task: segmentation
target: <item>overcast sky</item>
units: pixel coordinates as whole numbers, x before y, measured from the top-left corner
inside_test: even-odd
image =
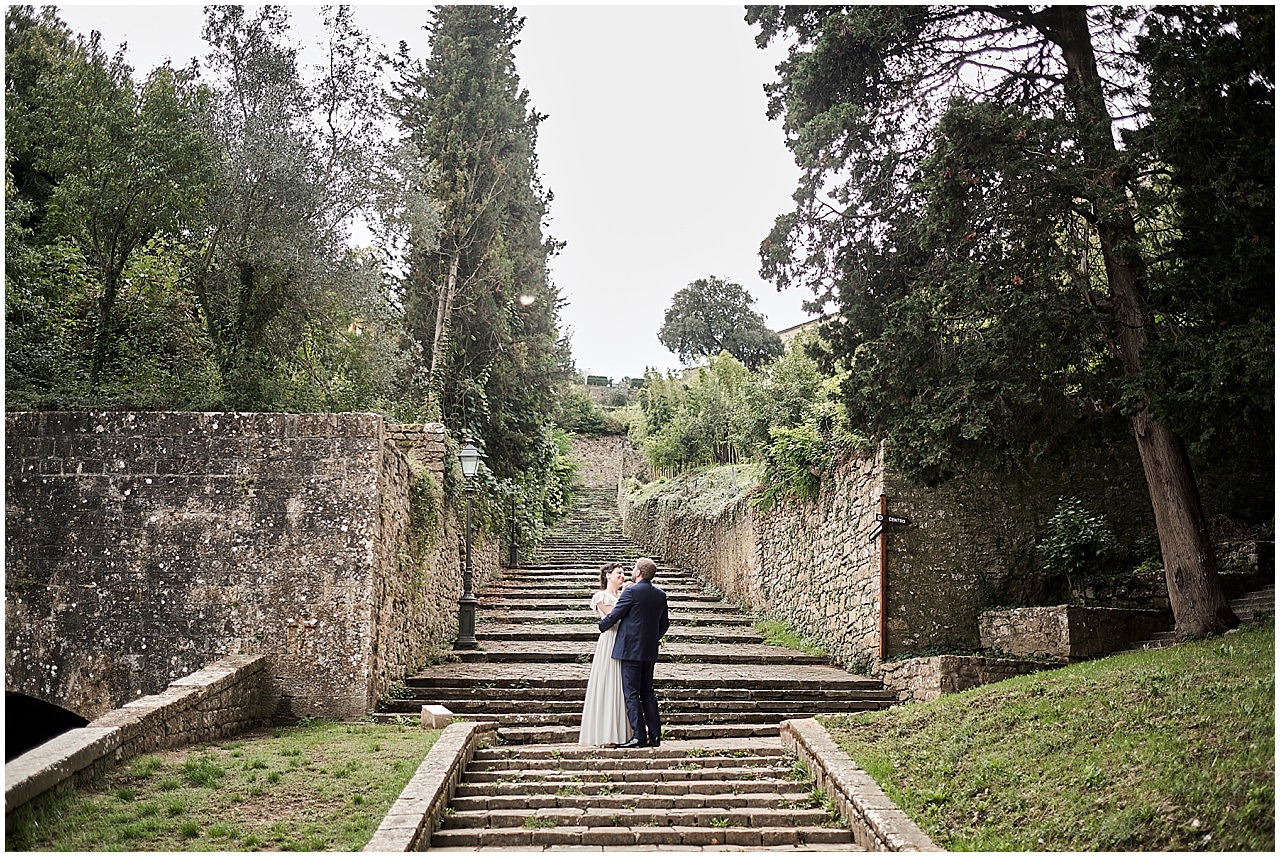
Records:
[[[673,294],[696,279],[714,275],[739,282],[756,298],[755,308],[775,331],[806,321],[801,305],[806,295],[793,290],[781,293],[759,278],[758,248],[777,215],[789,210],[799,174],[784,144],[780,123],[766,120],[763,84],[773,79],[781,49],[759,50],[754,43],[755,29],[745,24],[743,5],[515,5],[526,19],[515,63],[533,108],[548,117],[539,128],[538,153],[544,184],[553,194],[550,232],[568,245],[552,263],[552,276],[567,303],[561,315],[579,371],[620,379],[640,376],[649,366],[665,372],[681,364],[656,338]],[[126,41],[128,62],[143,73],[171,58],[177,66],[204,55],[201,4],[61,5],[60,16],[77,32],[101,31],[109,50]],[[389,49],[404,39],[415,56],[427,57],[426,5],[354,5],[356,23]],[[304,46],[320,31],[319,6],[290,4],[296,42]]]

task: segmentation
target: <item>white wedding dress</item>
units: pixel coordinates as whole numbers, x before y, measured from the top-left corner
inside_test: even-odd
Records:
[[[583,709],[579,743],[585,745],[622,744],[631,738],[622,687],[620,663],[612,658],[612,652],[617,632],[617,625],[599,635],[588,681]],[[591,601],[593,615],[601,617],[598,605],[603,604],[606,616],[618,599],[602,589],[596,592]]]

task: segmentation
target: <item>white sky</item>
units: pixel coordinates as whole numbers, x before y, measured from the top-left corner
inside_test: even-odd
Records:
[[[568,245],[552,263],[552,276],[567,303],[561,314],[562,329],[572,334],[572,352],[578,371],[620,379],[639,376],[649,367],[665,371],[681,364],[656,338],[673,294],[696,279],[716,275],[742,284],[756,300],[754,307],[776,331],[808,319],[801,306],[806,294],[793,290],[781,293],[759,277],[758,247],[778,215],[790,210],[799,172],[785,147],[780,123],[766,120],[763,84],[774,79],[782,49],[759,50],[754,43],[755,28],[745,24],[743,5],[545,5],[515,4],[526,21],[516,53],[516,67],[533,109],[549,117],[539,127],[538,155],[544,184],[553,194],[550,234]],[[108,51],[127,41],[127,60],[141,74],[171,58],[177,66],[204,55],[202,5],[161,3],[148,5],[60,5],[60,16],[76,32],[101,31]],[[354,5],[356,24],[392,51],[404,39],[415,57],[427,57],[427,5]],[[290,4],[295,41],[303,45],[320,30],[319,6]]]

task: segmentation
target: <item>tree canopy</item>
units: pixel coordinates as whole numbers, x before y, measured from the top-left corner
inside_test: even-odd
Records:
[[[756,300],[741,285],[713,275],[693,281],[674,295],[658,334],[659,341],[688,365],[700,357],[713,357],[726,351],[749,369],[756,369],[783,353],[782,342],[776,333],[767,327],[763,316],[751,308]]]
[[[975,463],[1007,467],[1128,421],[1147,474],[1178,629],[1193,634],[1221,631],[1236,622],[1223,598],[1183,434],[1198,442],[1218,434],[1192,391],[1207,377],[1215,383],[1204,401],[1233,403],[1270,450],[1272,335],[1271,244],[1274,14],[1261,8],[752,6],[746,17],[760,27],[759,43],[786,36],[792,45],[769,92],[771,118],[782,118],[789,145],[803,171],[795,211],[782,215],[761,248],[763,273],[780,286],[803,285],[814,291],[813,310],[837,309],[824,327],[834,365],[848,372],[842,391],[855,428],[888,441],[893,462],[923,480],[937,480]],[[1231,189],[1218,178],[1254,169],[1258,178]],[[1238,240],[1217,231],[1230,223],[1242,228]]]
[[[551,195],[542,187],[536,156],[536,130],[543,117],[532,110],[515,70],[513,52],[523,21],[512,9],[486,6],[443,6],[434,8],[427,28],[432,52],[424,62],[413,61],[401,43],[395,106],[402,127],[420,160],[438,177],[429,194],[440,210],[440,235],[412,246],[405,296],[408,329],[426,356],[426,384],[421,394],[448,423],[474,433],[489,457],[489,466],[502,477],[515,477],[540,457],[537,447],[544,442],[542,427],[555,409],[554,386],[569,372],[568,348],[557,327],[562,300],[548,275],[547,263],[561,245],[543,233]]]

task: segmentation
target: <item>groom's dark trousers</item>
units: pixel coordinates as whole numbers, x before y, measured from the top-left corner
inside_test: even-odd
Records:
[[[661,740],[661,726],[658,702],[654,685],[655,661],[621,660],[621,678],[628,719],[634,736],[642,743],[650,743]]]

